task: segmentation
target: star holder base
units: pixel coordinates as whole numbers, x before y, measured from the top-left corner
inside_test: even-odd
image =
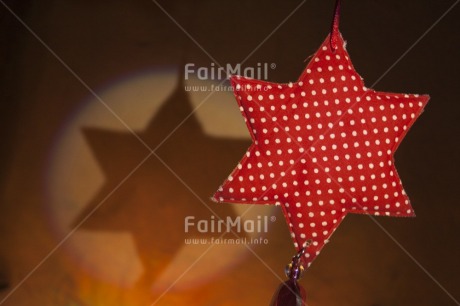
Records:
[[[302,260],[304,256],[306,249],[310,244],[308,241],[305,246],[292,258],[291,262],[287,265],[285,269],[285,273],[288,278],[288,280],[284,282],[279,286],[272,299],[270,306],[306,306],[306,294],[304,288],[297,282],[303,275],[305,269]]]

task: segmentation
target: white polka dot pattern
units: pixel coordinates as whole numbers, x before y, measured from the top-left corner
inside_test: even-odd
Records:
[[[312,242],[305,255],[305,261],[309,266],[348,212],[389,216],[414,216],[413,211],[395,168],[393,154],[410,127],[422,111],[429,98],[425,96],[377,92],[367,88],[353,67],[340,35],[338,49],[331,51],[328,37],[314,56],[296,83],[276,84],[237,76],[231,77],[235,95],[253,140],[253,144],[235,169],[213,197],[214,201],[281,205],[297,249],[301,248],[308,239]]]

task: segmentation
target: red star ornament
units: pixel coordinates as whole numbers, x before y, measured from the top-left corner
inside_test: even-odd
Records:
[[[231,76],[234,93],[252,138],[253,142],[240,162],[213,197],[216,202],[227,202],[280,205],[289,226],[295,246],[299,252],[305,245],[309,245],[305,253],[304,262],[309,266],[318,254],[347,213],[355,213],[390,216],[415,216],[395,168],[393,155],[406,133],[420,114],[430,97],[426,95],[402,94],[379,92],[365,87],[363,81],[352,65],[341,34],[337,31],[333,40],[328,36],[295,83],[283,84],[272,83],[238,76]]]

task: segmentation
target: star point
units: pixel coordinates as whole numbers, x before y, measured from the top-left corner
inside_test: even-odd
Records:
[[[339,35],[336,48],[332,50],[328,36],[295,83],[279,84],[236,76],[231,78],[235,96],[252,138],[253,143],[235,169],[213,197],[215,201],[281,205],[296,248],[301,249],[308,240],[312,242],[305,254],[305,262],[310,265],[347,213],[355,213],[390,216],[415,216],[395,167],[393,155],[406,133],[422,111],[429,98],[425,96],[379,92],[365,87],[363,80],[355,70],[347,53],[343,39]]]

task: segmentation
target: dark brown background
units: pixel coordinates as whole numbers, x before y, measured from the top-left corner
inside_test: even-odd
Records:
[[[418,261],[425,271],[374,223],[364,216],[348,216],[331,241],[303,279],[310,305],[361,305],[365,306],[416,305],[460,305],[459,274],[459,170],[459,47],[460,5],[456,5],[374,86],[377,90],[431,94],[431,99],[426,110],[401,145],[396,155],[397,168],[417,214],[415,219],[378,218],[379,223]],[[150,305],[159,297],[150,293],[146,283],[137,283],[130,288],[120,288],[96,279],[82,271],[60,248],[29,274],[59,242],[51,233],[45,210],[47,200],[43,185],[50,149],[65,120],[92,95],[4,6],[0,4],[0,134],[1,140],[0,181],[0,305]],[[95,91],[118,79],[158,67],[182,67],[186,61],[209,67],[211,60],[155,3],[148,0],[81,1],[6,1],[11,9],[85,82]],[[340,30],[349,43],[348,49],[357,70],[370,87],[457,1],[344,0]],[[161,5],[218,62],[236,64],[253,51],[292,11],[300,1],[161,1]],[[277,68],[270,72],[270,81],[283,82],[295,80],[304,67],[304,59],[315,51],[328,33],[333,1],[308,0],[261,45],[244,65],[253,66],[260,62],[276,63]],[[189,290],[167,292],[155,305],[267,305],[279,280],[255,255],[249,254],[239,263],[210,282]],[[271,232],[270,245],[255,249],[258,257],[280,276],[293,251],[285,223],[278,222]],[[149,254],[149,239],[167,244],[164,232],[156,235],[136,233],[139,254]],[[171,142],[171,151],[163,154],[186,154],[180,148],[185,138],[180,137]],[[144,212],[128,213],[123,216],[125,223],[140,223]],[[197,165],[192,161],[179,168],[191,181]],[[230,168],[239,160],[240,150],[224,157]],[[222,180],[209,177],[202,189],[218,187]],[[96,147],[99,142],[115,144],[102,134],[92,138]],[[176,192],[189,202],[190,195],[184,187]],[[206,161],[221,157],[203,152]],[[169,112],[163,122],[174,120],[174,112]],[[165,186],[151,186],[153,190],[172,186],[163,182]],[[190,144],[192,152],[200,152]]]

